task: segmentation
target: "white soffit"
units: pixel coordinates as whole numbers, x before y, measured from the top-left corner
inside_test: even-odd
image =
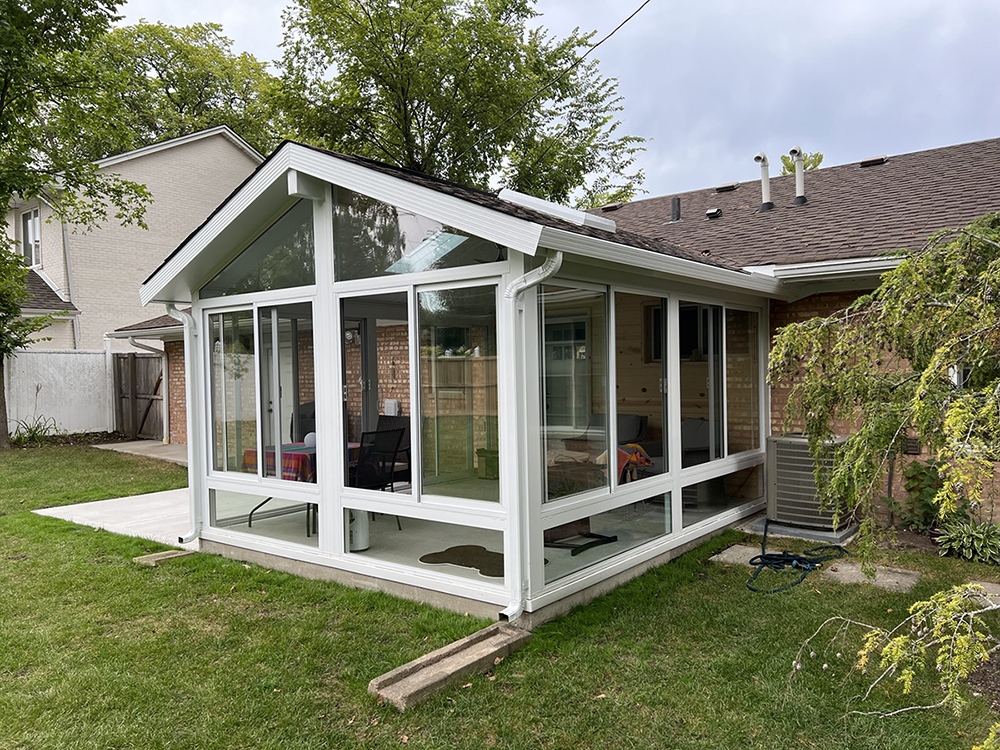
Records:
[[[193,235],[141,286],[140,297],[143,306],[155,302],[189,302],[191,289],[199,286],[251,235],[262,228],[297,199],[289,194],[289,169],[297,174],[291,181],[297,186],[305,184],[304,177],[316,178],[400,207],[529,255],[536,254],[542,226],[376,171],[294,143],[286,143]]]
[[[746,271],[763,274],[788,282],[817,281],[832,281],[881,276],[884,273],[897,267],[902,262],[902,257],[869,257],[805,263],[745,267]]]

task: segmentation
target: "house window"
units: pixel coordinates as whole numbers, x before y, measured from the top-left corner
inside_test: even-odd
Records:
[[[297,203],[267,229],[200,290],[201,299],[310,285],[315,283],[314,262],[314,239],[311,200],[302,200]]]
[[[546,471],[546,501],[609,485],[608,468],[607,390],[608,366],[607,294],[602,291],[544,285],[539,294],[541,337],[542,430]]]
[[[489,263],[507,259],[506,249],[492,242],[472,236],[423,216],[374,199],[341,187],[334,187],[334,256],[336,281],[341,281],[413,273]]]
[[[760,364],[758,341],[758,313],[727,308],[725,332],[726,360],[726,383],[727,453],[732,454],[760,448],[760,424],[761,416],[759,388]]]
[[[682,468],[700,464],[723,457],[723,372],[722,306],[683,302],[679,304],[679,325]]]
[[[209,316],[211,355],[213,466],[216,471],[256,473],[255,457],[257,444],[256,374],[257,368],[252,310],[238,310]]]
[[[37,208],[21,214],[21,245],[25,263],[30,266],[40,265],[41,261],[40,238],[40,221],[39,212]]]

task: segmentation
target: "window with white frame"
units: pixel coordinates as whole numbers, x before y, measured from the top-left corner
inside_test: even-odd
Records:
[[[27,265],[32,266],[41,265],[41,255],[40,220],[39,209],[35,208],[21,214],[21,250]]]

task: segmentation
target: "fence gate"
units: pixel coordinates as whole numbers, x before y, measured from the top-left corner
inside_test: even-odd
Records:
[[[162,359],[159,355],[139,353],[119,353],[114,355],[115,405],[116,430],[134,438],[163,439],[163,416],[162,412],[163,384]]]

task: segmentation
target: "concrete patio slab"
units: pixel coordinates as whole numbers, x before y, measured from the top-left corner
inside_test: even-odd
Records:
[[[877,567],[874,580],[865,576],[859,563],[848,560],[840,559],[827,562],[821,569],[821,574],[824,578],[842,583],[870,583],[875,586],[889,591],[908,592],[917,584],[921,576],[920,572],[881,566]],[[743,545],[733,545],[709,559],[720,564],[750,566],[750,560],[760,553],[760,548]]]
[[[58,518],[83,525],[99,528],[115,533],[143,538],[177,547],[182,546],[186,549],[198,550],[198,541],[183,545],[178,545],[178,537],[187,533],[190,529],[188,488],[180,489],[44,509],[33,511],[38,514]]]
[[[141,440],[136,441],[95,445],[95,448],[168,461],[187,467],[187,447],[183,445],[164,443],[158,440]]]

